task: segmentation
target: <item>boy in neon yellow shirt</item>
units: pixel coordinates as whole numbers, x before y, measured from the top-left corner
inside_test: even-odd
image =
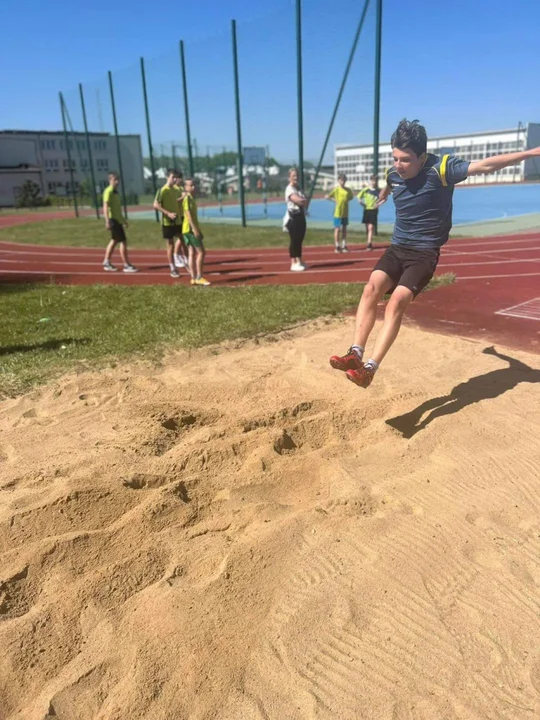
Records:
[[[366,226],[367,242],[366,250],[373,250],[372,242],[374,231],[377,232],[378,206],[377,206],[380,193],[378,186],[378,179],[376,175],[370,177],[370,186],[361,190],[357,196],[359,203],[364,207],[363,222]]]
[[[188,249],[188,259],[192,285],[209,286],[211,283],[202,276],[203,265],[205,254],[205,249],[203,243],[203,235],[200,229],[197,212],[197,205],[194,197],[195,191],[195,183],[193,179],[187,178],[184,184],[184,194],[182,202],[183,218],[182,232]]]
[[[184,242],[182,236],[182,216],[181,205],[183,192],[180,187],[179,182],[179,172],[173,169],[167,170],[167,180],[164,186],[157,191],[153,205],[154,209],[161,213],[162,236],[167,242],[167,257],[169,265],[171,278],[179,278],[175,254],[177,257]]]
[[[105,228],[111,232],[111,239],[107,246],[103,266],[104,270],[110,272],[117,272],[118,268],[111,263],[112,254],[117,244],[120,246],[120,253],[124,266],[123,271],[126,273],[134,273],[139,271],[129,262],[127,247],[127,240],[124,228],[128,226],[127,220],[123,217],[120,199],[117,189],[120,181],[119,176],[115,171],[108,174],[109,186],[103,191],[103,214],[105,218]]]
[[[345,185],[347,179],[345,174],[338,175],[338,185],[325,198],[335,202],[334,220],[334,234],[335,252],[349,252],[346,242],[347,230],[349,219],[349,203],[353,198],[353,192],[348,188]],[[341,246],[340,243],[340,233],[341,235]]]

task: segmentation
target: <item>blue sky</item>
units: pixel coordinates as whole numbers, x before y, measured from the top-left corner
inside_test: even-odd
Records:
[[[24,0],[5,4],[0,14],[2,33],[0,60],[3,71],[3,98],[0,129],[59,129],[58,91],[63,90],[75,129],[82,129],[77,83],[84,82],[91,130],[112,130],[106,71],[112,69],[116,89],[120,132],[140,132],[146,142],[139,64],[141,54],[146,59],[154,145],[185,142],[177,40],[185,39],[193,134],[201,153],[235,145],[235,136],[230,29],[230,18],[236,17],[238,28],[243,136],[244,145],[269,145],[272,154],[283,161],[293,161],[297,153],[294,0],[266,0],[168,4],[164,18],[143,0],[62,4],[37,0]],[[540,24],[540,4],[535,0],[521,0],[513,5],[505,0],[384,0],[381,112],[381,141],[387,140],[400,117],[419,117],[431,135],[513,127],[520,121],[540,121],[538,28]],[[305,154],[310,160],[319,156],[362,5],[350,0],[304,0],[304,94]],[[373,0],[330,144],[372,141],[375,4]]]

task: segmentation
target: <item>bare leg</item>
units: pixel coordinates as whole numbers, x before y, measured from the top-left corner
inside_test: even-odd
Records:
[[[342,247],[345,247],[346,245],[347,233],[347,226],[343,225],[342,228]]]
[[[368,248],[372,246],[373,232],[374,228],[373,224],[370,223],[366,225],[367,231],[367,246]]]
[[[371,358],[378,363],[382,361],[394,342],[399,332],[404,314],[410,304],[414,298],[413,292],[404,286],[398,286],[394,291],[386,307],[385,314],[384,323],[377,337],[374,350]]]
[[[204,260],[205,256],[205,248],[201,243],[201,247],[197,249],[197,255],[196,259],[197,269],[197,277],[202,277]]]
[[[104,261],[104,263],[110,263],[113,251],[114,251],[116,244],[117,244],[115,240],[111,239],[108,245],[107,246]]]
[[[168,239],[167,244],[167,257],[169,265],[170,268],[174,268],[174,259],[173,254],[174,248],[173,241]]]
[[[192,279],[194,279],[197,277],[197,273],[195,257],[195,251],[192,245],[189,245],[188,250],[188,258],[189,268]]]
[[[185,258],[188,255],[186,245],[184,240],[183,237],[178,237],[175,244],[174,253],[177,255],[183,255]]]
[[[377,311],[377,306],[384,294],[392,288],[393,282],[387,274],[380,270],[374,270],[368,282],[365,287],[360,300],[356,316],[353,344],[365,348],[367,341],[375,323]]]
[[[123,261],[124,266],[126,266],[130,265],[130,263],[128,257],[127,246],[125,242],[120,242],[119,245],[119,249],[122,261]]]
[[[338,227],[337,226],[334,230],[334,239],[335,247],[337,248],[339,247],[340,239],[340,228]]]

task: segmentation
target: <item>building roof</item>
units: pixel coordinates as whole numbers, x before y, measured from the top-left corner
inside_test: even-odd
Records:
[[[455,139],[459,138],[478,137],[488,135],[494,135],[507,134],[526,131],[527,124],[521,128],[515,128],[499,130],[489,130],[466,133],[465,132],[457,134],[447,135],[442,135],[434,137],[428,137],[428,142],[433,141]],[[348,149],[365,148],[372,147],[374,143],[369,143],[365,144],[337,144],[334,146],[336,150]],[[390,140],[380,144],[386,145],[390,144]]]
[[[56,136],[65,134],[63,130],[54,131],[46,130],[23,130],[5,129],[0,131],[0,135],[54,135]],[[107,132],[99,132],[89,131],[89,135],[93,137],[112,137],[113,135]],[[67,135],[86,136],[85,132],[81,131],[69,131]],[[139,134],[124,134],[119,134],[119,137],[127,137],[140,138]]]

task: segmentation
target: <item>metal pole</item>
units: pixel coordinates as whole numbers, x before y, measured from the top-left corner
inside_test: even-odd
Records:
[[[142,81],[145,112],[147,132],[152,178],[153,191],[155,196],[157,192],[157,188],[155,171],[155,167],[151,134],[150,119],[145,72],[144,59],[142,56],[140,59]],[[156,223],[160,220],[158,211],[156,209],[155,213]]]
[[[379,170],[379,135],[380,113],[380,90],[381,68],[381,49],[382,27],[382,4],[383,0],[376,0],[377,4],[376,15],[376,41],[375,64],[375,81],[374,104],[374,130],[373,153],[373,174],[378,176]]]
[[[59,97],[63,124],[64,138],[68,159],[70,179],[70,193],[73,198],[75,215],[78,219],[79,215],[74,179],[73,170],[71,158],[65,113],[65,105],[62,93],[59,91]]]
[[[189,173],[192,178],[194,175],[194,169],[192,152],[190,127],[188,97],[186,73],[184,47],[184,43],[182,39],[180,42],[180,52],[184,103],[185,115],[186,133],[188,157]]]
[[[81,83],[79,83],[80,98],[86,139],[88,150],[89,159],[92,183],[93,196],[96,212],[96,216],[99,221],[100,217],[99,212],[99,206],[97,196],[92,153],[91,148],[90,138],[88,130],[87,118],[84,98],[83,87]]]
[[[118,166],[119,176],[120,174],[121,188],[125,217],[127,220],[128,218],[127,205],[122,165],[120,144],[118,130],[114,94],[112,75],[111,71],[108,71],[108,76],[112,110],[117,152]]]
[[[238,178],[239,197],[241,209],[241,216],[242,226],[246,227],[245,197],[243,179],[243,155],[241,126],[238,67],[237,45],[236,26],[236,21],[232,20],[233,65],[234,71],[235,93],[236,116],[237,134],[237,156]]]
[[[337,114],[352,64],[361,32],[367,13],[370,0],[366,0],[353,42],[350,53],[336,102],[326,137],[310,190],[309,195],[309,201],[312,197],[320,171]]]
[[[302,35],[301,22],[302,18],[301,7],[301,0],[296,0],[296,34],[297,56],[297,94],[298,116],[298,164],[300,187],[304,189],[304,158],[303,135],[303,105],[302,76]]]
[[[171,145],[172,159],[172,165],[173,169],[176,169],[176,164],[175,145],[173,141]]]

